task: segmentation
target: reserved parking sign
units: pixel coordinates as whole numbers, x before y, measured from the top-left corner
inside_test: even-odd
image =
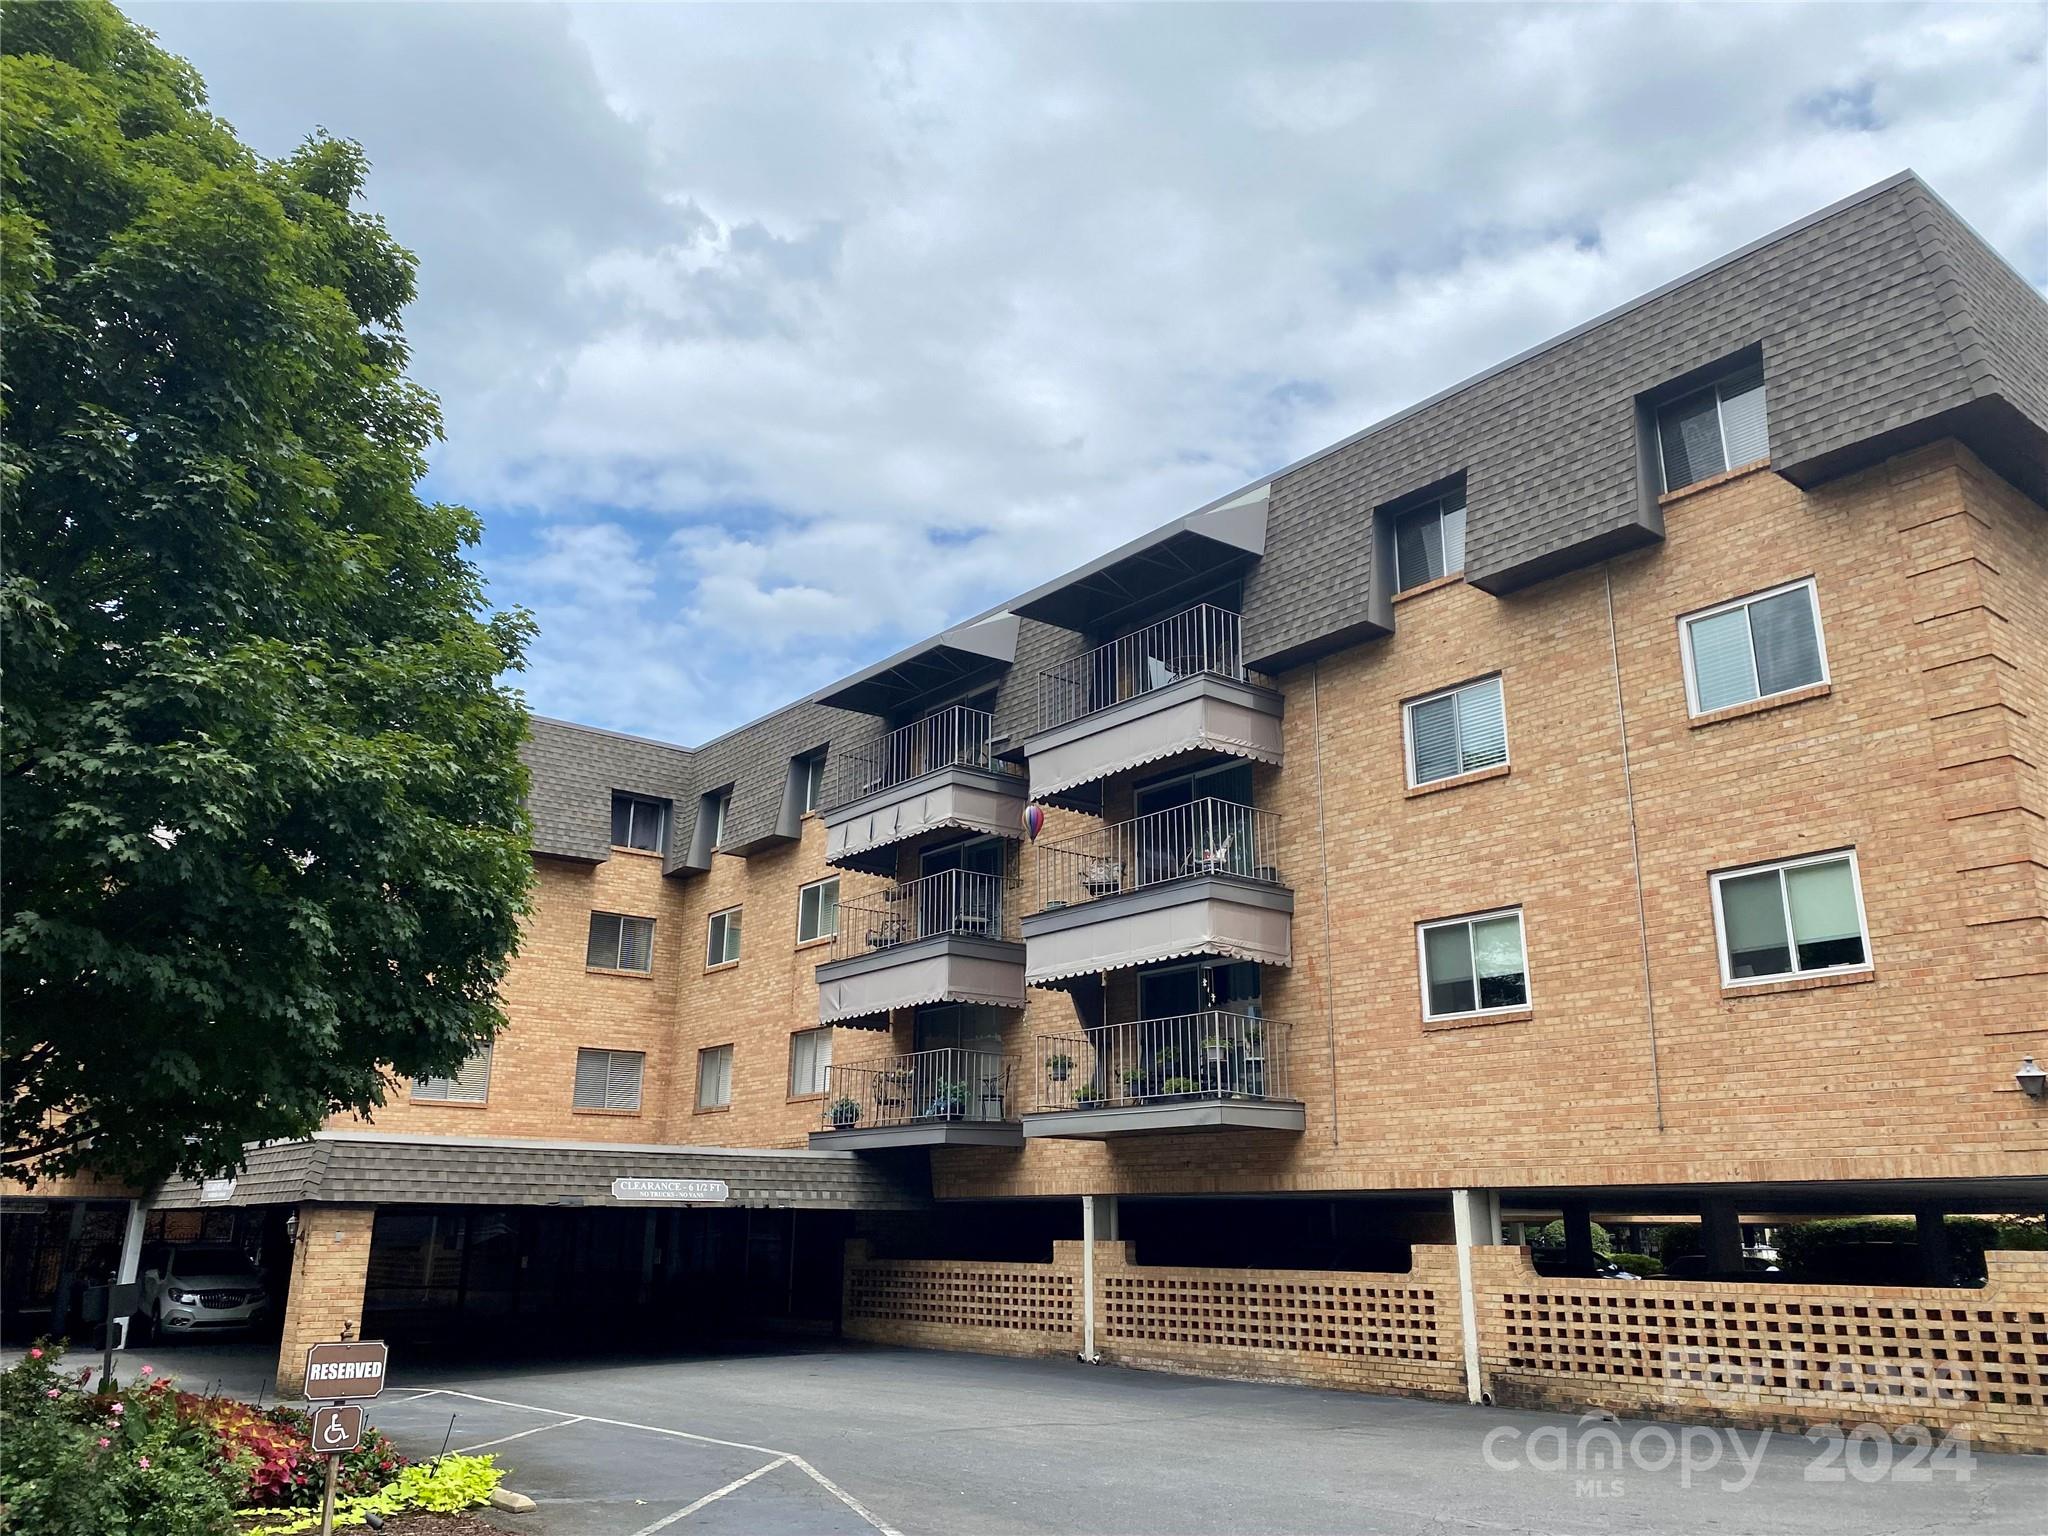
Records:
[[[374,1398],[380,1395],[384,1387],[388,1355],[383,1341],[318,1342],[308,1348],[303,1396],[310,1401],[335,1401]]]

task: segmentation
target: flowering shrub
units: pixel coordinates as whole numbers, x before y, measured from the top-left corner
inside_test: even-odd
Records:
[[[374,1493],[338,1500],[334,1523],[337,1530],[366,1524],[369,1513],[387,1516],[414,1509],[435,1512],[453,1512],[485,1505],[503,1476],[493,1457],[449,1454],[425,1463],[406,1466],[393,1481]],[[282,1518],[249,1528],[243,1536],[301,1536],[318,1526],[318,1511],[279,1511]],[[252,1509],[237,1512],[252,1517],[266,1512]]]
[[[281,1406],[262,1411],[235,1400],[178,1394],[182,1411],[208,1426],[247,1470],[247,1480],[238,1493],[239,1503],[263,1508],[300,1506],[318,1495],[323,1480],[322,1459],[310,1446],[310,1413],[297,1407]],[[368,1427],[360,1450],[342,1456],[337,1473],[337,1491],[344,1496],[370,1494],[392,1480],[406,1465],[405,1459],[381,1432]]]
[[[63,1372],[61,1347],[45,1344],[0,1376],[0,1502],[10,1536],[230,1536],[234,1529],[231,1496],[243,1473],[216,1435],[184,1415],[168,1385],[150,1381],[113,1393],[89,1393],[90,1370]]]

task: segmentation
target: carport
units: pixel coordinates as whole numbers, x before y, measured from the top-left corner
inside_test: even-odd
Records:
[[[285,1288],[277,1386],[295,1393],[307,1343],[346,1336],[377,1337],[518,1360],[565,1349],[638,1349],[791,1333],[830,1336],[839,1324],[841,1255],[861,1213],[918,1211],[931,1205],[924,1163],[828,1151],[659,1146],[482,1138],[409,1138],[365,1132],[324,1132],[309,1140],[255,1149],[236,1180],[167,1183],[150,1202],[154,1211],[240,1212],[285,1236],[272,1284]]]

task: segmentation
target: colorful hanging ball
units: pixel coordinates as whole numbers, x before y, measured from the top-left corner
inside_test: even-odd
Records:
[[[1044,809],[1036,804],[1028,804],[1023,811],[1023,824],[1029,839],[1035,842],[1043,827],[1045,819]]]

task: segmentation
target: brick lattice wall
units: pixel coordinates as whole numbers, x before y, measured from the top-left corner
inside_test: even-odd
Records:
[[[1982,1291],[1930,1288],[1564,1279],[1538,1276],[1521,1248],[1475,1250],[1483,1363],[1497,1402],[1567,1411],[1600,1406],[1622,1415],[1797,1428],[1817,1423],[1907,1425],[1966,1432],[1975,1444],[1990,1448],[2048,1450],[2048,1253],[1994,1251],[1986,1255],[1990,1279]]]
[[[1080,1339],[1080,1244],[1060,1241],[1050,1264],[936,1260],[876,1260],[863,1240],[848,1242],[845,1269],[844,1333],[849,1337],[882,1343],[1020,1356],[1074,1354]]]

